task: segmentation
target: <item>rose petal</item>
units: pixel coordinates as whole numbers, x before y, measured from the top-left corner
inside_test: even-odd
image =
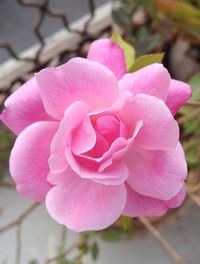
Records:
[[[40,94],[35,78],[33,78],[27,82],[23,85],[16,91],[10,96],[8,98],[5,102],[5,109],[0,116],[0,120],[11,130],[15,133],[18,134],[24,129],[31,124],[35,122],[53,120],[45,111]]]
[[[139,93],[142,93],[154,96],[163,99],[164,101],[167,97],[170,85],[170,76],[166,68],[164,68],[162,64],[155,63],[145,67],[133,73],[126,74],[119,82],[119,85],[120,89],[125,90],[129,90],[134,96]]]
[[[125,208],[123,212],[124,215],[131,217],[145,217],[160,216],[166,213],[166,211],[170,208],[175,208],[179,206],[183,201],[185,197],[185,187],[182,187],[182,188],[177,195],[170,200],[168,201],[164,201],[146,196],[144,196],[134,191],[131,187],[127,185],[127,200]]]
[[[127,181],[132,188],[137,192],[143,195],[163,200],[168,200],[172,198],[179,192],[183,185],[184,180],[187,175],[187,166],[185,158],[184,153],[180,144],[178,144],[177,148],[172,151],[149,151],[137,149],[133,149],[128,153],[127,158],[127,162],[129,170],[129,176]]]
[[[109,150],[109,145],[107,141],[105,139],[99,132],[95,131],[96,135],[96,142],[93,148],[87,152],[82,154],[81,156],[86,156],[96,158],[101,158],[103,154]]]
[[[191,96],[192,93],[191,88],[187,83],[175,80],[171,80],[170,88],[166,102],[166,104],[169,108],[172,114],[175,115],[178,111],[186,102]]]
[[[96,61],[104,65],[112,71],[115,75],[117,79],[121,79],[123,75],[127,72],[125,58],[123,50],[117,44],[112,41],[108,39],[101,39],[93,42],[90,46],[87,58],[90,60]]]
[[[80,177],[93,179],[93,181],[108,185],[109,184],[114,185],[123,183],[127,179],[128,173],[127,167],[122,157],[124,156],[133,143],[136,136],[140,130],[142,126],[142,122],[138,122],[135,128],[135,130],[132,136],[129,140],[121,137],[117,138],[112,144],[109,150],[104,153],[102,157],[98,158],[90,157],[83,154],[78,156],[74,155],[69,148],[66,148],[66,158],[70,166]]]
[[[121,111],[120,116],[122,120],[129,128],[133,127],[137,122],[141,120],[143,121],[143,125],[135,139],[135,144],[141,148],[154,150],[158,149],[165,150],[171,150],[175,148],[178,142],[179,134],[179,130],[178,125],[171,113],[163,101],[158,98],[149,95],[141,94],[137,94],[131,101],[127,101]]]
[[[118,137],[120,136],[120,122],[116,117],[109,115],[105,115],[101,117],[97,119],[97,120],[94,127],[95,127],[96,130],[106,139],[110,146],[114,140]]]
[[[52,217],[61,224],[62,224],[74,231],[79,232],[89,230],[100,230],[105,228],[109,226],[117,220],[121,213],[124,208],[126,201],[126,189],[124,185],[112,186],[107,186],[95,183],[89,180],[79,178],[75,173],[67,171],[66,174],[65,181],[66,185],[64,187],[63,185],[54,187],[48,192],[46,199],[46,205],[47,209]]]
[[[71,152],[67,147],[66,152],[66,158],[68,162],[68,163],[73,170],[73,171],[77,173],[81,178],[90,179],[96,182],[107,185],[118,185],[124,182],[127,180],[128,174],[128,170],[126,164],[123,162],[118,161],[116,162],[111,161],[112,166],[107,167],[100,171],[98,169],[98,163],[92,160],[83,159],[81,160],[78,156],[74,156]]]
[[[13,178],[17,186],[17,191],[22,195],[28,198],[38,201],[43,201],[48,191],[51,187],[46,179],[49,172],[48,159],[50,152],[50,142],[58,127],[58,122],[45,122],[38,122],[31,125],[21,132],[16,141],[12,150],[10,158],[10,171]]]
[[[79,101],[74,103],[65,111],[65,115],[61,122],[58,130],[53,139],[51,143],[51,156],[49,159],[49,165],[53,173],[59,173],[63,171],[67,168],[67,161],[65,157],[65,148],[67,147],[68,143],[76,153],[87,151],[95,145],[96,139],[95,131],[91,126],[90,122],[86,116],[90,109],[88,105]],[[74,137],[71,136],[71,132],[77,129],[74,133]]]
[[[180,191],[171,199],[167,201],[165,201],[166,204],[168,208],[176,208],[180,206],[184,200],[186,195],[186,189],[185,184],[184,184]]]
[[[110,70],[109,70],[104,66],[96,62],[81,58],[73,58],[65,64],[60,66],[56,68],[48,68],[43,70],[36,74],[36,78],[39,86],[46,111],[52,116],[57,119],[61,119],[67,107],[69,107],[73,102],[78,101],[83,101],[91,106],[95,110],[101,110],[106,108],[114,103],[117,99],[119,95],[119,91],[116,78],[115,77]]]

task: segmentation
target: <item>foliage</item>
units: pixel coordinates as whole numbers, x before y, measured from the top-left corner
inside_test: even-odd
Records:
[[[136,48],[136,57],[143,54],[156,51],[160,51],[165,42],[171,41],[176,38],[177,35],[183,35],[188,38],[189,41],[193,43],[200,43],[200,3],[198,0],[194,1],[190,0],[152,0],[154,1],[146,0],[141,1],[133,0],[121,0],[113,2],[118,4],[116,4],[112,14],[114,21],[128,42]]]
[[[124,53],[127,66],[128,71],[129,70],[133,64],[135,60],[135,51],[133,47],[123,40],[119,33],[115,32],[114,32],[111,38],[111,40],[112,40],[116,43],[123,49]]]
[[[146,66],[154,63],[158,63],[162,62],[162,61],[164,54],[165,53],[155,53],[153,54],[145,55],[141,56],[136,60],[135,61],[132,66],[131,66],[129,71],[132,72],[136,71]]]
[[[125,56],[127,68],[129,72],[133,72],[139,70],[139,69],[144,67],[153,63],[159,63],[162,61],[164,54],[165,53],[157,53],[146,55],[141,56],[136,59],[135,58],[135,50],[131,45],[124,41],[118,32],[114,32],[111,38],[115,43],[116,43],[123,49]]]
[[[133,46],[135,47],[136,53],[136,57],[140,56],[141,54],[145,54],[153,51],[156,47],[160,39],[160,35],[154,30],[149,30],[149,22],[147,16],[141,11],[139,19],[134,19],[134,15],[139,8],[144,7],[149,9],[151,1],[147,0],[140,1],[126,0],[121,0],[116,6],[113,10],[112,13],[114,21],[123,33],[125,40],[129,42]],[[134,22],[132,21],[137,20]]]
[[[200,41],[200,11],[198,7],[198,6],[193,5],[191,1],[169,0],[168,1],[162,0],[156,0],[154,1],[159,17],[159,12],[161,12],[163,16],[164,15],[165,19],[169,19],[172,23],[182,31],[190,35]],[[197,4],[199,4],[198,1]]]
[[[199,158],[200,142],[200,89],[200,73],[197,73],[190,79],[188,83],[191,85],[192,89],[192,96],[187,105],[182,108],[180,112],[184,119],[181,119],[187,121],[182,123],[182,134],[183,146],[185,150],[187,162],[191,170],[195,170],[199,166],[199,162],[200,156]],[[196,108],[192,103],[192,102],[196,102]]]
[[[11,149],[14,142],[15,136],[6,128],[2,125],[0,123],[0,168],[1,166],[0,175],[0,182],[2,181],[6,174],[8,167],[8,161]]]

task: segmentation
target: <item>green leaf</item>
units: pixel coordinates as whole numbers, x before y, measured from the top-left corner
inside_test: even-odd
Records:
[[[157,8],[162,12],[169,17],[175,18],[175,19],[183,21],[193,21],[196,19],[200,19],[200,10],[197,8],[188,3],[184,3],[183,1],[177,0],[154,0],[155,3]]]
[[[119,9],[115,9],[112,11],[112,15],[114,20],[117,24],[117,25],[122,26],[126,25],[130,23],[129,18],[129,16],[126,11],[122,8],[117,8]]]
[[[159,11],[162,12],[169,20],[170,18],[173,20],[174,24],[181,28],[184,31],[188,33],[194,37],[198,39],[200,39],[200,12],[199,8],[195,7],[189,3],[183,2],[185,1],[175,0],[154,0],[154,2]]]
[[[192,88],[192,96],[190,100],[195,101],[200,101],[200,72],[196,74],[189,80],[188,84],[189,83]]]
[[[199,126],[197,122],[196,123],[196,119],[194,120],[193,120],[185,122],[184,127],[183,125],[184,129],[184,135],[191,135],[198,131],[198,126]],[[189,115],[191,112],[188,112]]]
[[[197,149],[193,148],[191,149],[190,150],[186,152],[186,159],[190,168],[194,170],[198,167],[198,163],[199,159],[198,161]]]
[[[83,241],[78,247],[78,248],[82,253],[83,254],[87,254],[87,253],[89,249],[88,242],[87,241]]]
[[[96,261],[99,255],[99,247],[97,243],[98,242],[92,242],[94,243],[90,246],[92,247],[90,248],[93,260]]]
[[[31,264],[38,264],[38,260],[34,260],[36,259],[32,260],[28,263]]]
[[[112,41],[116,43],[123,49],[125,57],[127,68],[129,72],[130,67],[131,67],[135,60],[135,51],[133,47],[129,44],[123,40],[123,39],[118,32],[114,32],[111,38]]]
[[[126,231],[130,229],[131,227],[131,225],[132,219],[126,216],[122,215],[121,218],[123,229]]]
[[[122,240],[124,238],[124,234],[123,230],[119,230],[109,229],[110,230],[106,230],[102,232],[101,238],[106,241],[111,242],[116,242]]]
[[[61,262],[55,263],[58,264],[76,264],[78,263],[74,260],[69,260],[65,259],[67,260],[63,259]]]
[[[155,63],[160,63],[162,61],[164,54],[165,53],[156,53],[154,54],[144,55],[135,60],[134,64],[131,66],[129,72],[134,72],[148,65]]]

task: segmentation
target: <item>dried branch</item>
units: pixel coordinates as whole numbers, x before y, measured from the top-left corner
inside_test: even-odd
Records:
[[[29,207],[15,220],[5,226],[0,229],[0,234],[1,234],[6,231],[16,226],[21,225],[21,224],[26,217],[40,204],[38,203],[34,203]]]
[[[141,222],[151,233],[160,243],[164,248],[173,258],[176,262],[178,264],[185,264],[182,258],[171,246],[165,239],[162,235],[146,218],[142,217],[138,219],[141,221]]]
[[[187,193],[190,194],[196,193],[200,191],[200,182],[196,184],[193,186],[188,187],[190,186],[187,186]]]
[[[0,229],[0,234],[7,231],[12,228],[16,227],[16,264],[20,264],[21,256],[21,250],[22,246],[21,239],[21,226],[26,217],[28,217],[33,210],[40,204],[38,203],[34,203],[24,211],[18,218]]]
[[[62,228],[61,237],[61,241],[60,252],[63,253],[65,249],[66,240],[67,230],[67,229],[64,225]]]
[[[187,115],[182,117],[177,120],[178,124],[180,125],[186,122],[191,120],[199,115],[200,110],[199,109],[195,109],[190,115]]]
[[[21,250],[22,246],[21,239],[21,224],[19,224],[17,225],[16,236],[16,264],[20,264],[21,256]]]
[[[53,257],[46,260],[44,264],[49,264],[61,258],[65,257],[80,245],[82,241],[81,240],[80,238],[79,240],[74,243],[67,249],[61,253]]]
[[[187,106],[196,107],[200,107],[200,102],[196,101],[190,101],[186,103]]]
[[[189,194],[191,193],[188,194],[194,203],[199,207],[200,207],[200,197],[199,196],[195,194]]]
[[[6,182],[1,182],[0,185],[0,187],[5,188],[13,189],[15,186],[15,184]]]

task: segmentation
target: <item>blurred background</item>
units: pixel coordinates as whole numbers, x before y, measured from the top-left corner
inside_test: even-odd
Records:
[[[189,176],[187,182],[187,197],[181,208],[171,211],[163,217],[150,219],[142,218],[130,220],[121,218],[110,228],[101,232],[90,232],[79,235],[67,230],[53,221],[47,213],[43,205],[36,204],[21,197],[16,193],[14,185],[9,175],[8,166],[8,160],[15,136],[0,123],[0,264],[46,264],[50,263],[63,264],[90,264],[94,263],[101,264],[110,263],[123,264],[166,264],[175,263],[200,264],[200,138],[200,0],[123,0],[119,1],[89,0],[0,0],[0,106],[2,110],[6,98],[37,71],[48,66],[57,66],[75,56],[85,57],[90,43],[97,38],[110,37],[114,31],[118,31],[128,43],[135,47],[136,53],[135,70],[145,64],[147,54],[157,54],[164,53],[163,63],[168,69],[173,78],[188,82],[192,86],[193,95],[190,101],[176,116],[181,132],[181,139],[189,166]],[[155,61],[154,55],[150,60]]]

